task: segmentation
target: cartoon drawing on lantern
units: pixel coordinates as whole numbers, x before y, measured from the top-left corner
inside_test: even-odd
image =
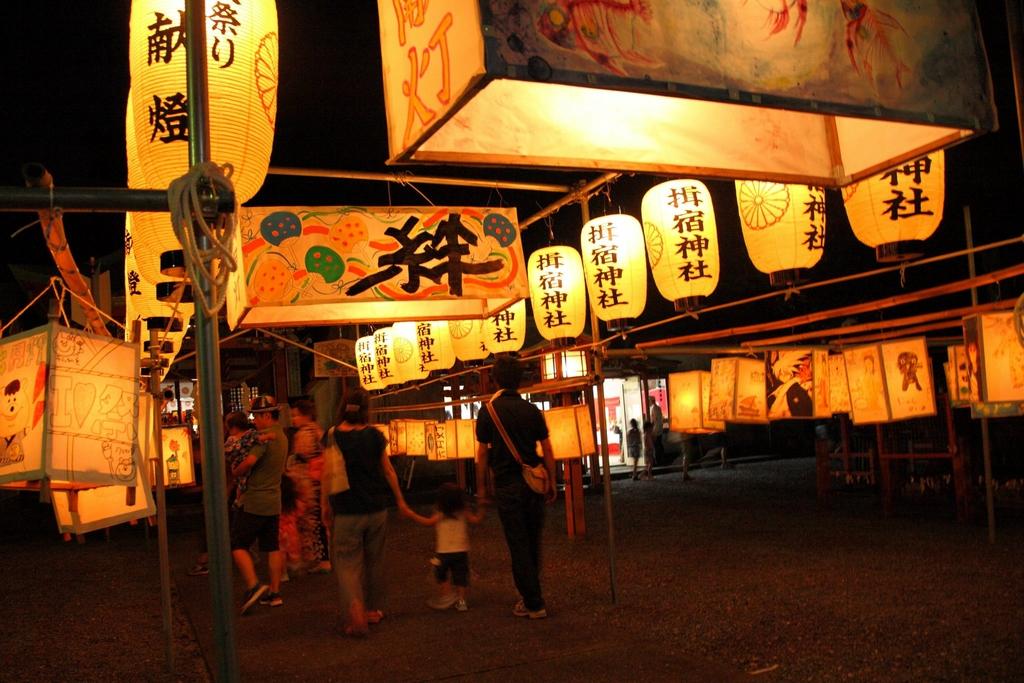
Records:
[[[793,351],[770,351],[766,359],[767,374],[766,386],[767,390],[767,408],[769,417],[811,417],[813,413],[812,399],[813,383],[812,355],[810,350],[797,350]]]
[[[933,415],[936,411],[927,347],[923,338],[881,343],[886,385],[891,413],[891,419],[895,420],[926,415]]]
[[[170,453],[167,457],[166,461],[168,478],[167,486],[177,486],[180,482],[180,465],[178,457],[178,453],[180,449],[180,443],[175,439],[169,439],[168,444]]]
[[[13,379],[6,384],[3,389],[3,396],[0,400],[0,467],[20,462],[24,459],[24,452],[22,446],[22,440],[28,431],[30,417],[32,412],[28,405],[28,401],[19,379]]]
[[[135,478],[135,460],[133,456],[133,449],[122,444],[117,444],[104,440],[101,444],[101,451],[107,463],[111,476],[122,482],[132,482]]]
[[[595,62],[609,71],[621,75],[627,75],[622,62],[645,66],[658,66],[661,62],[640,52],[641,41],[639,34],[640,24],[650,25],[654,22],[650,0],[555,0],[541,5],[541,13],[537,20],[537,28],[546,39],[564,49],[584,52]]]
[[[902,391],[906,393],[912,384],[919,392],[923,389],[917,376],[919,362],[916,352],[900,352],[897,360],[899,370],[902,376]]]
[[[60,333],[56,336],[55,351],[57,361],[62,364],[79,364],[81,355],[84,349],[85,343],[85,339],[76,335]]]

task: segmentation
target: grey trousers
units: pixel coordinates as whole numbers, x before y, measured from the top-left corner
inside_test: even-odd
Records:
[[[363,602],[366,610],[383,610],[386,595],[384,557],[384,547],[386,535],[387,511],[380,511],[375,513],[334,516],[331,540],[331,555],[334,572],[338,583],[340,603],[342,614],[347,614],[355,601]]]

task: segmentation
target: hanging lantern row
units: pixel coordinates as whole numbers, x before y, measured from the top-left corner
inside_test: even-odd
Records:
[[[963,319],[964,343],[962,351],[956,352],[956,367],[959,375],[961,366],[966,372],[967,397],[974,417],[1004,417],[1024,414],[1024,348],[1016,332],[1013,312],[1008,311],[970,316]]]
[[[773,287],[790,286],[802,280],[802,272],[819,263],[824,249],[826,235],[825,194],[823,188],[803,185],[789,185],[764,181],[744,181],[736,183],[736,194],[743,238],[753,265],[760,271],[768,274]]]

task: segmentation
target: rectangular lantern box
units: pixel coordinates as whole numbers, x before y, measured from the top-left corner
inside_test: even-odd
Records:
[[[832,416],[828,403],[829,397],[828,350],[807,348],[774,350],[767,352],[765,361],[767,414],[769,419],[792,418],[824,418]]]
[[[845,360],[843,354],[830,354],[828,358],[829,376],[829,395],[830,411],[834,414],[851,412],[850,391]]]
[[[977,394],[972,395],[972,389],[965,345],[960,344],[947,346],[947,382],[950,402],[953,407],[968,407],[972,401],[977,401]]]
[[[428,460],[440,460],[473,459],[476,455],[475,420],[453,419],[442,422],[431,423],[426,430],[426,453]]]
[[[729,422],[762,424],[767,422],[767,415],[765,385],[765,363],[760,358],[713,358],[711,372],[711,385],[708,415],[712,420]]]
[[[849,382],[853,424],[890,422],[936,414],[935,392],[925,338],[914,338],[845,349],[843,353]]]
[[[596,453],[596,442],[589,409],[585,404],[547,409],[544,414],[548,428],[554,459],[573,459],[591,455]]]
[[[999,312],[966,317],[963,321],[965,349],[973,417],[1000,417],[1024,414],[1024,350],[1015,332],[1012,312]]]
[[[478,164],[625,170],[735,178],[763,178],[837,187],[997,126],[991,86],[976,10],[970,0],[912,3],[881,0],[870,3],[723,0],[714,4],[665,0],[578,3],[535,0],[455,0],[427,3],[378,0],[390,162]]]
[[[432,429],[436,421],[427,420],[400,419],[390,421],[388,425],[388,432],[391,455],[420,456],[427,455],[427,430]]]
[[[195,484],[194,463],[192,448],[192,429],[186,426],[179,427],[163,427],[161,431],[165,486],[169,487],[190,486]]]
[[[138,461],[136,479],[133,496],[125,495],[132,489],[122,486],[104,486],[74,492],[66,491],[53,491],[51,495],[55,516],[59,531],[63,533],[81,534],[156,515],[156,508],[151,489],[144,475],[146,468]],[[73,494],[77,499],[73,507],[71,500]]]
[[[232,328],[305,324],[413,321],[480,318],[497,313],[530,294],[515,208],[423,207],[263,207],[241,209],[238,218],[241,234],[237,255],[243,265],[232,274],[233,284],[229,289],[228,318]]]
[[[355,366],[356,362],[355,349],[355,340],[347,339],[337,339],[321,342],[315,342],[313,346],[314,352],[321,355],[314,355],[314,377],[320,378],[325,377],[353,377],[357,375],[356,369],[348,367],[329,358],[333,358],[347,363],[351,366]]]
[[[0,341],[0,386],[3,392],[0,420],[0,484],[31,481],[48,478],[55,484],[69,485],[134,486],[137,480],[136,463],[139,357],[138,345],[108,337],[101,337],[51,323],[44,326]]]
[[[668,379],[669,401],[669,422],[671,431],[692,434],[706,434],[725,430],[725,422],[712,420],[709,416],[709,409],[711,385],[711,373],[707,371],[690,371],[669,374]]]

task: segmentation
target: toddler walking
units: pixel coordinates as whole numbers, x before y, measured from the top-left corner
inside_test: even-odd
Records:
[[[457,611],[466,611],[468,607],[465,599],[469,577],[469,544],[468,523],[479,523],[483,517],[483,511],[475,512],[467,508],[463,492],[455,483],[446,483],[439,487],[435,510],[431,517],[424,517],[410,510],[404,514],[421,525],[435,527],[436,539],[435,555],[431,561],[440,592],[427,602],[433,609],[444,610],[454,606]]]

